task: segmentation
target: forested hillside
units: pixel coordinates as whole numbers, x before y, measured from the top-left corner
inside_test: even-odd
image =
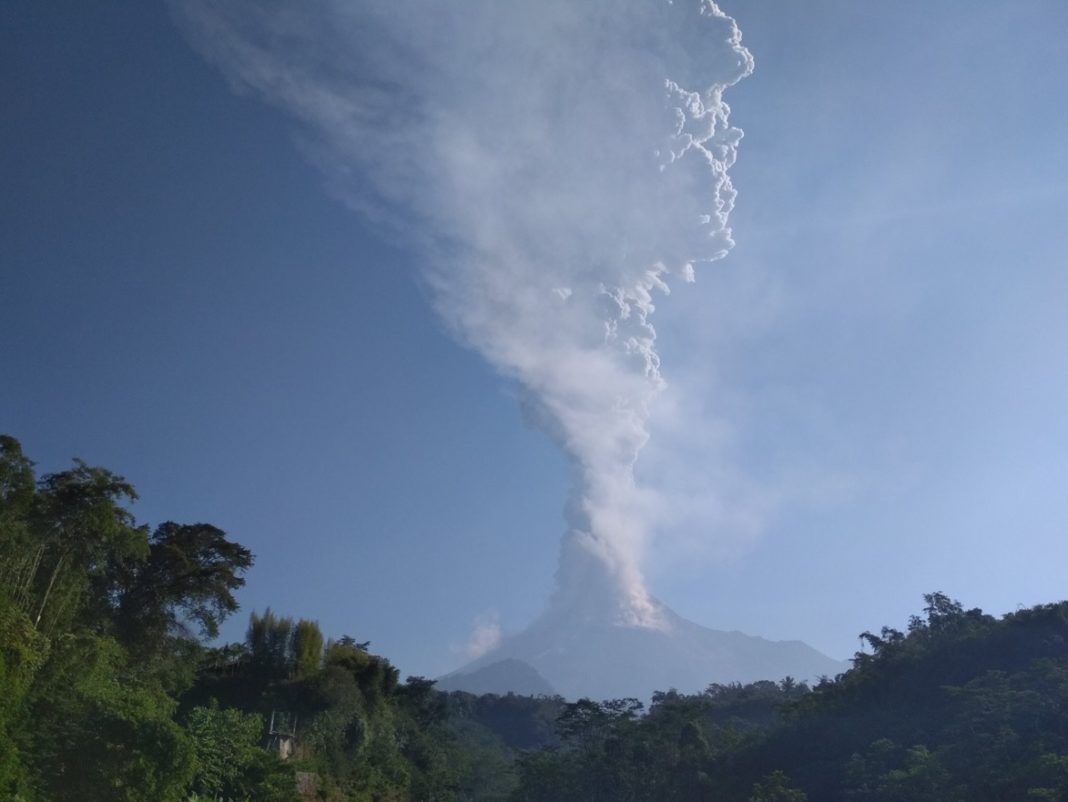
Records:
[[[754,802],[817,800],[900,802],[988,802],[1031,799],[1068,800],[1068,602],[1014,612],[999,620],[934,593],[927,596],[924,616],[911,618],[906,633],[889,628],[861,635],[869,649],[854,656],[854,668],[834,680],[827,679],[810,690],[789,680],[741,686],[712,686],[702,695],[657,694],[647,715],[639,716],[635,704],[581,702],[567,707],[559,722],[564,749],[525,755],[518,761],[522,783],[516,800],[732,800]]]
[[[423,677],[402,678],[390,662],[351,636],[325,637],[316,622],[252,612],[245,642],[212,647],[221,621],[238,610],[236,594],[254,557],[210,523],[140,525],[127,508],[136,491],[123,477],[78,461],[70,470],[38,477],[15,438],[0,439],[0,799],[28,802],[243,800],[491,800],[521,802],[708,800],[743,802],[1068,800],[1068,602],[1037,607],[997,618],[965,608],[939,592],[925,596],[925,608],[904,629],[864,633],[852,670],[811,688],[787,678],[744,685],[710,685],[703,694],[656,693],[648,710],[634,698],[602,701],[439,692]]]
[[[512,755],[553,742],[561,700],[438,693],[431,681],[412,676],[403,682],[390,662],[350,636],[325,639],[316,622],[252,612],[245,642],[211,647],[221,622],[239,608],[235,596],[254,557],[213,525],[165,522],[152,529],[137,522],[127,506],[138,497],[132,485],[112,472],[77,461],[72,469],[39,477],[14,437],[0,438],[0,798],[28,802],[76,801],[261,800],[268,802],[305,798],[359,800],[506,799],[515,785]]]

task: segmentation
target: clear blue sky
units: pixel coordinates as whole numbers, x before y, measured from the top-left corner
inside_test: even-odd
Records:
[[[780,638],[801,638],[839,658],[851,653],[861,630],[902,623],[935,588],[992,612],[1064,597],[1068,496],[1068,104],[1068,5],[1023,0],[1011,3],[728,3],[758,70],[726,95],[745,138],[731,176],[739,192],[732,253],[659,302],[656,320],[669,390],[658,406],[639,474],[685,487],[697,513],[666,515],[644,565],[653,593],[700,624]],[[551,589],[568,481],[566,462],[543,435],[524,424],[512,385],[452,338],[433,310],[413,251],[337,201],[304,157],[285,114],[231,88],[185,41],[163,6],[129,3],[40,3],[18,0],[0,12],[0,429],[16,435],[42,471],[62,469],[75,455],[127,475],[140,490],[139,519],[215,522],[258,555],[228,637],[241,637],[247,610],[264,608],[320,620],[325,631],[369,640],[408,673],[435,674],[452,667],[475,618],[495,612],[506,631],[521,628],[541,609]]]

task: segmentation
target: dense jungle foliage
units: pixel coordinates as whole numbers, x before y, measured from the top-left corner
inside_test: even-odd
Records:
[[[195,800],[353,800],[521,802],[712,800],[728,802],[979,802],[1068,799],[1068,602],[1024,609],[997,619],[934,592],[904,631],[865,632],[851,671],[810,688],[789,678],[746,685],[711,685],[700,694],[656,693],[647,709],[636,699],[593,701],[437,692],[429,679],[401,678],[390,662],[349,636],[326,640],[315,622],[253,612],[244,643],[213,647],[220,623],[239,608],[234,596],[254,558],[209,523],[139,525],[127,508],[136,492],[122,477],[78,461],[68,470],[38,478],[16,439],[0,436],[0,799],[28,802],[191,802]]]

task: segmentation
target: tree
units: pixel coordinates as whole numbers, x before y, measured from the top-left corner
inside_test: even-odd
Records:
[[[276,616],[268,607],[262,615],[257,615],[256,611],[251,612],[246,638],[253,670],[266,678],[281,679],[289,675],[290,661],[289,649],[293,623],[292,618]]]
[[[231,708],[220,709],[216,701],[212,700],[208,706],[195,707],[190,711],[186,725],[196,759],[196,771],[189,789],[210,799],[238,799],[251,797],[257,799],[292,798],[296,795],[291,773],[283,768],[272,755],[259,746],[264,724],[261,716]],[[276,787],[276,793],[271,796],[264,793],[264,781],[267,775],[273,775],[271,785]],[[288,793],[277,793],[288,784]],[[280,781],[288,775],[289,783]]]
[[[611,700],[600,703],[584,698],[574,703],[567,704],[557,720],[558,731],[565,742],[581,749],[590,749],[600,744],[624,723],[633,721],[642,710],[643,704],[636,699],[630,698]]]
[[[311,676],[321,668],[323,660],[324,638],[317,622],[300,619],[292,630],[292,642],[291,646],[293,669],[294,675],[299,678]]]
[[[119,630],[126,642],[157,650],[163,638],[170,634],[211,638],[217,636],[220,623],[239,607],[233,593],[246,583],[242,575],[252,564],[254,558],[248,549],[227,539],[223,531],[209,524],[180,525],[171,521],[160,525],[150,537],[147,559],[126,564],[120,587],[118,608]]]
[[[39,673],[28,698],[27,725],[20,734],[20,744],[36,794],[32,797],[55,802],[79,802],[95,799],[125,802],[179,802],[192,775],[194,758],[189,741],[173,717],[177,704],[158,686],[132,680],[123,648],[113,639],[84,631],[54,640],[51,656]]]
[[[754,786],[749,802],[806,802],[808,796],[802,791],[792,786],[787,776],[781,770],[776,770]]]
[[[34,483],[33,462],[24,456],[20,442],[12,436],[0,434],[0,515],[7,515],[17,504],[25,505],[33,499]]]
[[[23,605],[35,567],[35,551],[28,526],[28,518],[35,498],[35,482],[32,462],[23,455],[19,441],[7,435],[0,435],[0,592],[13,602]]]
[[[48,658],[50,642],[34,629],[28,616],[4,598],[0,597],[0,798],[16,797],[18,788],[25,783],[25,774],[16,738],[26,726],[20,715],[24,708],[24,701],[39,670]]]
[[[36,567],[31,578],[33,603],[29,611],[35,627],[47,633],[73,626],[76,619],[91,620],[98,629],[107,626],[124,566],[145,559],[148,553],[147,531],[122,504],[138,500],[137,492],[123,477],[103,468],[92,468],[77,458],[73,469],[45,475],[38,488],[30,522],[37,541]]]
[[[924,611],[927,617],[927,625],[933,629],[940,629],[964,616],[964,611],[960,602],[951,599],[943,593],[938,592],[923,595],[926,604]]]

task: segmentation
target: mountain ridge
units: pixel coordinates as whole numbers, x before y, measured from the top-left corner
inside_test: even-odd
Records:
[[[626,623],[610,613],[611,606],[602,599],[592,604],[555,602],[522,632],[506,637],[496,648],[440,679],[443,684],[465,690],[464,679],[508,660],[525,664],[566,698],[650,698],[653,692],[674,689],[687,693],[699,692],[711,684],[747,683],[762,680],[781,680],[788,676],[800,681],[813,681],[823,676],[835,676],[848,668],[848,663],[831,658],[799,640],[774,641],[740,632],[713,630],[684,618],[656,599],[650,599],[656,610],[657,626]],[[499,669],[497,682],[507,684],[507,672]]]

